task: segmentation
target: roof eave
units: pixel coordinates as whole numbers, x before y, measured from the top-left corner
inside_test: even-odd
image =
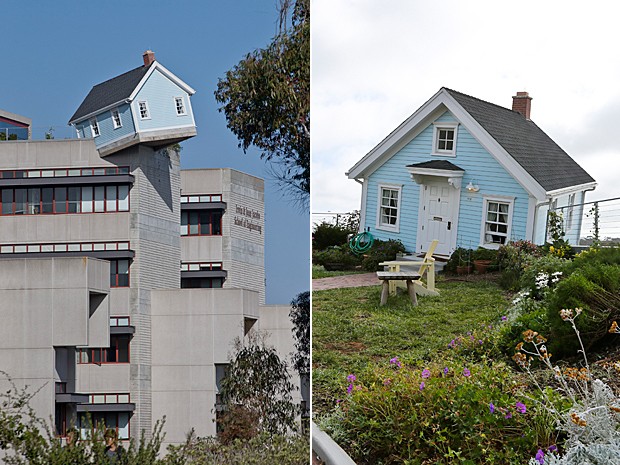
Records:
[[[78,123],[93,117],[103,112],[108,111],[123,104],[131,102],[129,99],[124,99],[119,101],[102,108],[83,116],[81,116],[72,120],[67,124],[74,125]]]
[[[547,197],[553,197],[570,193],[593,190],[597,187],[598,183],[593,181],[594,182],[585,183],[577,185],[564,187],[565,188],[554,189],[556,190],[547,191]]]
[[[174,83],[181,88],[190,95],[195,94],[195,90],[158,62],[154,61],[150,68],[137,85],[132,92],[128,98],[129,101],[133,101],[140,90],[156,69],[160,71],[163,75],[167,77]]]

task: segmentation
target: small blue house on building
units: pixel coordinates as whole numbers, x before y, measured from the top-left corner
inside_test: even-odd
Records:
[[[564,206],[566,236],[579,237],[585,193],[596,188],[595,180],[530,119],[531,97],[524,91],[514,96],[512,110],[442,87],[437,93],[349,170],[346,175],[362,184],[361,228],[384,240],[399,239],[411,253],[425,252],[433,239],[440,240],[435,253],[448,256],[458,247],[474,249],[478,247],[495,248],[512,240],[527,240],[540,244],[545,240],[547,212]]]
[[[162,147],[176,143],[196,135],[196,127],[190,100],[195,91],[156,60],[153,52],[149,50],[143,54],[144,65],[116,77],[94,86],[69,121],[76,129],[78,138],[94,138],[96,146],[101,156],[106,156],[133,145],[143,144],[155,147]]]

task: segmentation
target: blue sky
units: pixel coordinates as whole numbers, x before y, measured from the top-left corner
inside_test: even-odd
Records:
[[[182,168],[228,167],[265,178],[266,259],[267,304],[287,304],[299,293],[309,289],[309,216],[283,197],[269,176],[267,167],[253,149],[243,154],[234,135],[227,129],[224,115],[218,112],[213,93],[219,79],[248,53],[269,43],[277,29],[277,6],[275,0],[235,0],[231,1],[191,0],[111,1],[101,2],[58,0],[52,2],[0,2],[3,10],[2,39],[2,71],[0,75],[0,108],[32,118],[34,138],[40,138],[49,127],[54,127],[56,139],[69,136],[67,122],[93,85],[142,65],[142,53],[148,49],[154,50],[157,60],[196,90],[192,103],[199,135],[183,143]]]

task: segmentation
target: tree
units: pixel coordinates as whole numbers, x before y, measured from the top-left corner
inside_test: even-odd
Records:
[[[293,363],[295,370],[302,376],[310,374],[310,293],[307,291],[297,295],[291,303],[292,308],[289,314],[294,327],[293,330],[296,342],[295,343],[296,352],[293,356]]]
[[[293,200],[305,207],[308,203],[310,188],[310,13],[309,0],[294,0],[290,25],[288,19],[293,0],[281,0],[279,32],[268,46],[250,53],[226,74],[225,78],[219,80],[215,94],[216,101],[222,105],[218,110],[225,112],[228,128],[239,138],[239,146],[246,152],[251,145],[262,151],[261,158],[271,162],[272,172],[282,189],[288,192]]]
[[[291,393],[294,387],[290,381],[286,362],[281,360],[274,347],[267,347],[259,335],[253,334],[246,346],[239,338],[235,342],[235,350],[222,383],[222,399],[225,412],[220,425],[225,429],[227,424],[238,427],[234,417],[245,416],[247,428],[257,433],[284,434],[290,429],[295,429],[295,420],[298,410],[293,402]],[[239,437],[247,439],[247,431],[240,431],[234,435],[225,435],[228,442]]]

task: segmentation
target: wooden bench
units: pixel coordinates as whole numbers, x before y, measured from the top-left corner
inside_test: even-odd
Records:
[[[413,306],[417,306],[417,298],[415,288],[413,282],[419,280],[421,276],[418,272],[413,272],[401,271],[397,272],[383,271],[378,271],[377,276],[379,280],[383,281],[382,286],[380,306],[382,306],[387,303],[389,291],[389,282],[395,280],[402,280],[406,281],[407,291]]]

